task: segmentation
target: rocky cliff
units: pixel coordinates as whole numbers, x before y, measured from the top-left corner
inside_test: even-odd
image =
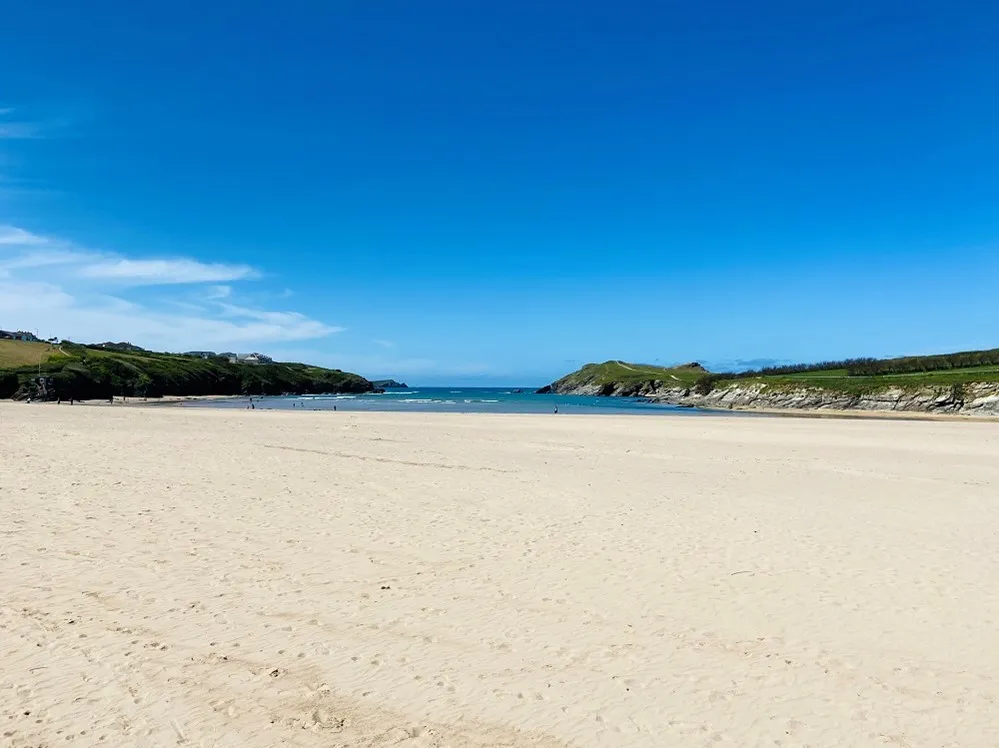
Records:
[[[812,387],[772,387],[762,383],[745,383],[720,387],[702,395],[689,388],[664,388],[645,396],[655,401],[686,406],[720,409],[799,410],[822,410],[944,413],[993,416],[999,416],[999,383],[968,383],[961,386],[924,387],[913,389],[889,387],[859,394],[838,392]]]

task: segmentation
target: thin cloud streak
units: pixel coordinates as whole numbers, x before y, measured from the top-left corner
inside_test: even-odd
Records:
[[[15,107],[2,107],[0,113],[0,128],[0,140],[26,140],[47,138],[57,134],[65,127],[65,122],[58,120],[39,120],[27,119],[23,117],[12,118],[19,110]]]
[[[206,263],[187,258],[155,259],[132,259],[115,254],[82,250],[71,243],[39,235],[16,226],[0,225],[0,246],[22,251],[20,256],[0,264],[7,269],[59,265],[74,266],[74,274],[79,278],[99,280],[134,286],[149,285],[191,284],[227,282],[260,278],[260,273],[251,266],[243,264]]]
[[[35,139],[43,137],[42,129],[38,124],[27,122],[0,122],[0,139]]]
[[[86,278],[123,281],[136,285],[187,284],[243,280],[259,277],[259,273],[247,265],[229,265],[218,263],[207,264],[187,259],[165,260],[138,260],[119,259],[100,262],[85,266],[80,271],[80,276]]]
[[[9,225],[0,225],[0,245],[27,246],[38,246],[48,244],[49,240],[20,228]]]

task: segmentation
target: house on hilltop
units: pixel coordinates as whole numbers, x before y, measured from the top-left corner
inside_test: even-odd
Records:
[[[273,359],[266,355],[254,352],[255,353],[244,354],[240,354],[236,357],[239,363],[252,364],[273,363]]]
[[[18,340],[28,342],[43,342],[33,333],[21,330],[15,331],[0,330],[0,339]]]
[[[268,363],[272,363],[273,359],[266,355],[254,352],[255,353],[233,354],[221,354],[228,359],[230,363],[254,365]]]

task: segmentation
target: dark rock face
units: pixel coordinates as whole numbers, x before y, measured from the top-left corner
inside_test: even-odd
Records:
[[[377,388],[386,389],[390,388],[397,389],[408,389],[408,385],[405,383],[401,383],[391,379],[386,379],[382,380],[372,380],[372,385]]]
[[[553,394],[554,391],[552,385],[547,385],[535,391],[535,394]]]

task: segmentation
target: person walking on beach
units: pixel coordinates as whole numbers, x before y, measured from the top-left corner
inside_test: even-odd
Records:
[[[556,416],[559,412],[557,403],[554,407],[554,413]]]

